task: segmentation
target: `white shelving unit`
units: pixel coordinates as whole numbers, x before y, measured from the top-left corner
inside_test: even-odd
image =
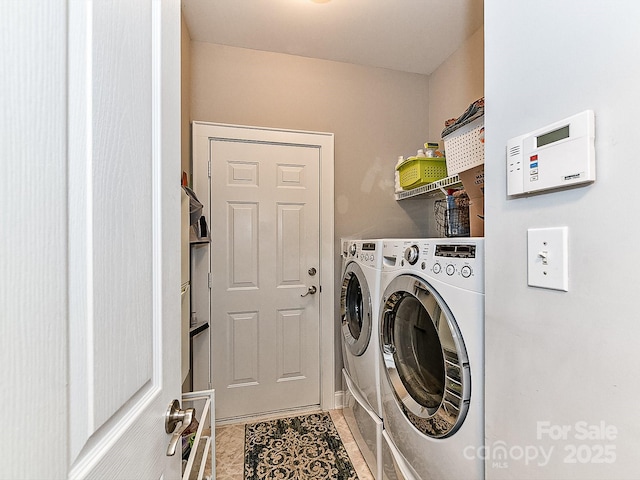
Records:
[[[191,370],[191,389],[200,390],[205,390],[212,387],[210,374],[211,356],[210,342],[212,333],[210,321],[210,250],[211,246],[209,237],[203,238],[192,238],[190,255],[191,267],[191,312],[196,321],[191,324],[190,336],[191,356],[190,362]]]
[[[446,195],[446,189],[461,187],[462,184],[458,174],[456,174],[440,180],[415,188],[415,189],[403,191],[395,194],[395,200],[403,200],[421,195],[432,196],[440,194]]]
[[[203,391],[191,392],[182,394],[182,404],[183,408],[195,408],[199,424],[195,437],[191,451],[184,467],[182,480],[211,480],[215,478],[215,390],[205,390]],[[204,476],[207,463],[208,458],[211,466],[211,475]]]
[[[196,312],[201,313],[201,321],[195,325],[191,325],[191,317],[194,310],[193,297],[194,287],[198,287],[207,282],[207,278],[197,278],[194,274],[193,262],[208,261],[208,253],[210,242],[209,232],[204,228],[206,236],[200,237],[197,230],[189,225],[189,201],[187,193],[183,195],[182,212],[183,221],[182,232],[183,255],[182,260],[183,296],[191,294],[187,303],[183,302],[183,332],[183,351],[188,350],[188,359],[183,354],[183,389],[193,390],[193,339],[200,340],[199,334],[209,330],[208,304],[196,304]],[[205,390],[182,392],[182,410],[193,408],[198,424],[195,434],[191,433],[188,437],[179,438],[181,455],[185,455],[189,447],[185,446],[186,438],[193,438],[187,459],[183,457],[183,471],[182,480],[210,480],[215,478],[215,393],[209,381]],[[210,339],[207,338],[200,342],[208,347]]]

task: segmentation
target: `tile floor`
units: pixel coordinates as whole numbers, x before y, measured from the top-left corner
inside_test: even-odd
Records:
[[[216,426],[216,480],[243,480],[244,458],[244,423]],[[359,480],[373,480],[373,476],[369,470],[357,446],[342,414],[342,410],[336,409],[329,412],[358,475]]]

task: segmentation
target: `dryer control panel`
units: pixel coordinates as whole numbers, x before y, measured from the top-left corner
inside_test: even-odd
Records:
[[[484,238],[461,238],[459,239],[422,239],[398,241],[385,241],[383,248],[383,271],[412,270],[426,277],[430,277],[449,284],[468,290],[484,293]]]
[[[362,265],[366,265],[375,268],[380,268],[382,256],[381,251],[381,241],[354,240],[349,243],[346,248],[346,260],[351,261],[355,260]]]

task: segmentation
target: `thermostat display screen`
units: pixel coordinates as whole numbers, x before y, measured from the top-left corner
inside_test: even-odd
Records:
[[[537,147],[541,147],[548,144],[570,137],[569,129],[569,125],[565,126],[560,128],[544,134],[537,137]]]

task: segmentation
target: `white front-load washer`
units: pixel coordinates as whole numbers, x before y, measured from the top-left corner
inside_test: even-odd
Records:
[[[341,338],[344,368],[343,375],[345,398],[343,404],[344,416],[362,453],[375,479],[381,479],[381,460],[382,430],[380,388],[380,359],[378,335],[378,314],[382,240],[343,240],[343,270],[340,300],[340,318]]]
[[[360,391],[373,410],[380,416],[381,414],[379,361],[378,320],[379,297],[382,254],[382,240],[352,240],[347,242],[347,254],[344,263],[340,299],[341,329],[343,349],[343,357],[345,368],[353,383]]]
[[[484,380],[484,238],[446,238],[446,239],[384,240],[383,251],[379,336],[381,348],[381,389],[384,424],[383,437],[387,444],[384,451],[394,464],[409,466],[399,478],[427,480],[476,480],[484,478],[483,446],[484,442]]]

